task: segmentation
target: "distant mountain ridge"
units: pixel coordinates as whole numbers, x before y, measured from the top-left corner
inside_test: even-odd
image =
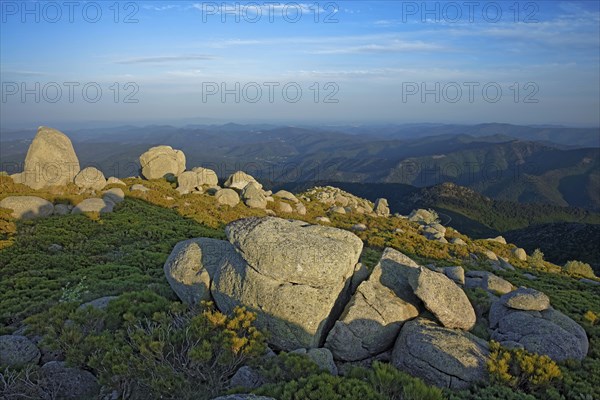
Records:
[[[491,198],[522,203],[545,203],[554,205],[600,209],[600,147],[580,148],[566,148],[565,144],[525,140],[521,137],[561,139],[568,134],[573,135],[575,143],[598,132],[592,129],[552,127],[523,127],[505,124],[489,124],[472,126],[415,124],[403,126],[344,127],[338,126],[318,128],[228,124],[224,125],[198,125],[181,128],[157,125],[140,128],[124,126],[108,129],[88,129],[68,132],[83,163],[97,166],[108,175],[123,177],[138,175],[137,157],[150,146],[165,144],[186,150],[189,165],[203,165],[215,170],[222,178],[237,170],[247,170],[264,180],[276,182],[298,182],[325,181],[367,183],[406,184],[419,187],[433,186],[447,181],[471,188]],[[34,132],[18,131],[1,133],[0,157],[3,169],[11,173],[18,171]]]

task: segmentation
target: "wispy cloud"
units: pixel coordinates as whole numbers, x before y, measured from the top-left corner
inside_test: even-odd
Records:
[[[142,57],[125,59],[116,61],[117,64],[133,64],[156,63],[165,63],[185,61],[210,60],[214,60],[216,58],[214,56],[206,55],[179,55],[177,56],[162,56]]]
[[[42,72],[37,71],[19,70],[3,70],[2,68],[2,73],[8,75],[28,77],[47,76],[49,74]]]
[[[171,4],[167,5],[160,5],[148,4],[144,4],[143,3],[142,8],[147,10],[160,12],[162,11],[166,11],[176,9],[181,9],[181,5],[175,5]]]
[[[394,53],[412,51],[431,51],[448,50],[448,49],[440,45],[432,43],[428,43],[420,41],[404,41],[396,40],[390,43],[378,44],[368,44],[334,48],[318,50],[311,52],[314,54],[329,54],[333,55],[338,54],[348,54],[371,53]]]

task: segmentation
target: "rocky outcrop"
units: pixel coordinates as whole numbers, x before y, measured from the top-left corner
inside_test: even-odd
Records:
[[[234,250],[233,246],[226,241],[207,238],[196,238],[177,243],[164,265],[164,270],[168,283],[182,302],[192,305],[197,304],[204,300],[210,300],[210,286],[221,259]]]
[[[111,200],[107,201],[103,199],[97,198],[93,198],[84,200],[78,204],[72,209],[71,214],[77,214],[91,212],[104,213],[108,213],[112,212],[115,204]]]
[[[487,380],[486,362],[489,355],[489,350],[487,342],[467,332],[444,328],[429,320],[421,318],[405,323],[395,344],[392,356],[392,364],[398,368],[429,383],[443,388],[464,389],[477,382]]]
[[[63,186],[73,182],[74,177],[79,173],[80,169],[79,161],[70,140],[66,135],[59,131],[54,129],[42,126],[38,128],[38,131],[29,148],[25,160],[23,173],[12,175],[13,180],[17,183],[22,183],[34,189],[40,189],[53,186]]]
[[[409,275],[409,282],[415,294],[445,327],[450,328],[457,328],[466,330],[470,330],[476,324],[476,317],[475,312],[469,300],[463,290],[443,274],[431,271],[423,267],[419,267],[415,272]]]
[[[267,201],[265,193],[257,182],[249,182],[243,189],[241,195],[243,202],[244,200],[245,205],[251,208],[265,209],[267,205]]]
[[[81,189],[87,189],[91,190],[98,191],[102,190],[107,184],[107,182],[104,175],[101,171],[94,167],[87,167],[80,171],[74,178],[74,182],[77,187]]]
[[[139,160],[141,167],[141,172],[144,177],[149,180],[162,178],[170,174],[174,176],[179,176],[186,168],[186,161],[185,154],[179,150],[175,150],[170,146],[157,146],[151,148],[140,156]]]
[[[54,211],[54,207],[52,203],[39,197],[33,196],[9,196],[0,201],[0,208],[3,208],[12,210],[11,216],[16,219],[29,219],[39,217],[46,217],[52,215]]]
[[[362,241],[352,233],[338,229],[308,224],[301,221],[290,221],[271,217],[241,219],[226,226],[227,237],[237,250],[226,255],[219,266],[210,291],[219,309],[224,312],[231,312],[236,305],[243,305],[257,313],[257,324],[270,332],[272,345],[283,350],[319,347],[329,327],[334,321],[347,299],[350,280],[362,250]]]
[[[328,206],[340,206],[346,213],[345,206],[352,212],[356,212],[360,214],[369,214],[373,213],[373,205],[368,200],[360,198],[342,190],[331,186],[326,186],[324,187],[316,187],[311,189],[304,193],[302,197],[307,201],[316,201]]]
[[[427,210],[421,209],[416,209],[418,210],[414,210],[408,215],[408,220],[412,222],[415,222],[426,225],[432,223],[436,222],[436,217],[434,214]]]
[[[387,217],[390,215],[390,211],[387,199],[383,198],[380,198],[375,201],[374,212],[379,216]]]
[[[325,346],[330,349],[336,359],[346,361],[354,361],[364,359],[383,352],[391,348],[403,324],[419,315],[419,301],[413,293],[408,281],[408,275],[415,269],[419,267],[414,261],[394,249],[387,248],[384,252],[380,261],[375,267],[368,280],[360,284],[351,300],[345,308],[343,313],[328,335]]]
[[[34,365],[38,363],[40,359],[40,352],[36,345],[31,340],[24,336],[16,335],[4,335],[0,337],[0,367],[10,367],[17,368],[24,367],[28,365]]]
[[[235,190],[231,189],[221,189],[216,191],[215,196],[216,201],[220,204],[225,205],[232,207],[236,206],[240,201],[239,196]]]
[[[238,171],[228,177],[224,184],[224,187],[241,191],[251,182],[255,182],[261,189],[262,185],[259,184],[254,177],[242,171]]]
[[[497,341],[506,346],[521,346],[528,351],[548,356],[556,361],[563,361],[569,359],[582,360],[586,355],[589,348],[589,343],[584,329],[574,321],[560,312],[551,308],[546,297],[543,293],[521,288],[502,296],[498,301],[492,303],[489,315],[490,330],[492,328],[492,339]]]

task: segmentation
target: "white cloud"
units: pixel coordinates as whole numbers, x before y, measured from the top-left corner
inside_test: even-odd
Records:
[[[184,61],[211,60],[215,59],[215,57],[208,55],[180,55],[178,56],[159,56],[141,57],[125,59],[116,61],[115,63],[120,64],[132,64],[155,63],[164,63]]]

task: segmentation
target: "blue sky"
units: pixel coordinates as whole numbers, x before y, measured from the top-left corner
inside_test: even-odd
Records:
[[[518,13],[514,1],[480,1],[470,9],[464,1],[418,2],[392,1],[284,2],[118,2],[119,14],[115,14],[114,2],[77,2],[71,11],[60,2],[2,1],[0,33],[0,64],[2,87],[1,128],[34,127],[42,124],[129,123],[139,124],[193,122],[383,123],[443,122],[454,123],[506,122],[520,124],[562,124],[576,126],[600,126],[600,14],[598,1],[563,2],[559,1],[517,2]],[[239,103],[232,93],[223,99],[220,92],[224,87],[239,94]],[[91,103],[99,87],[103,97]],[[87,100],[82,91],[84,85],[88,91]],[[22,89],[32,91],[23,97]],[[125,102],[126,95],[136,103]],[[259,87],[263,96],[257,101]],[[69,100],[69,87],[74,89]]]

